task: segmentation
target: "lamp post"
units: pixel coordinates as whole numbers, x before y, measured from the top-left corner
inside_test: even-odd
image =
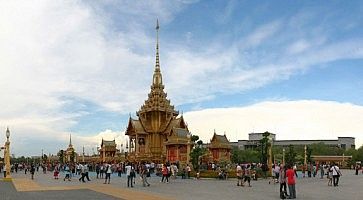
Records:
[[[11,181],[12,180],[10,172],[11,172],[10,161],[10,140],[9,142],[10,133],[9,128],[7,128],[6,133],[7,141],[5,143],[4,159],[5,161],[6,177],[4,177],[4,180],[9,181]]]
[[[305,144],[304,149],[304,167],[306,167],[307,163],[307,147]]]
[[[285,148],[283,148],[283,161],[282,162],[285,167]]]
[[[272,172],[272,141],[270,137],[269,136],[269,141],[270,141],[268,145],[269,147],[269,152],[268,165],[269,173],[271,176]]]

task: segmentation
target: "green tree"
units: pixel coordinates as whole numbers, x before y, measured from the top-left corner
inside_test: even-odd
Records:
[[[288,151],[287,152],[285,158],[287,164],[292,165],[295,163],[297,154],[294,149],[294,146],[293,145],[289,145]]]
[[[194,147],[190,154],[191,162],[193,166],[194,170],[198,170],[199,169],[202,156],[206,153],[206,148],[202,148],[204,147],[197,145],[199,146]]]
[[[194,143],[199,140],[199,136],[197,135],[192,135],[191,137],[191,141]]]
[[[308,145],[307,147],[306,150],[306,156],[307,158],[306,159],[308,163],[310,162],[311,164],[312,160],[311,156],[312,154],[312,147],[311,149]]]
[[[236,147],[233,147],[231,153],[231,161],[234,163],[256,163],[260,161],[260,152],[256,150],[251,149],[241,150]]]
[[[270,143],[269,144],[269,139],[270,133],[266,131],[266,132],[263,133],[263,137],[260,141],[261,153],[261,163],[267,164],[268,154],[268,150]]]
[[[353,158],[357,161],[363,161],[363,145],[359,148],[358,149],[356,153]]]
[[[59,162],[62,163],[63,163],[64,159],[64,150],[60,150],[57,155],[58,155],[59,159]]]

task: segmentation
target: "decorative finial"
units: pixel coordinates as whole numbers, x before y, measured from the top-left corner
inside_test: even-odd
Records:
[[[159,28],[160,28],[158,19],[157,18],[156,29],[156,35],[157,39],[156,44],[156,60],[154,73],[153,78],[153,85],[156,86],[162,85],[162,76],[160,70],[159,50]]]
[[[160,69],[159,53],[159,28],[160,28],[158,19],[157,18],[156,29],[157,38],[156,51],[156,62],[155,71],[159,71]]]
[[[9,127],[7,127],[6,133],[7,141],[9,139],[10,135]]]
[[[73,145],[72,144],[71,137],[71,133],[70,135],[69,146]]]

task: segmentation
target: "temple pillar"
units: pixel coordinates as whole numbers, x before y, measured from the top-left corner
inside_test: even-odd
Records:
[[[179,157],[180,153],[179,155],[180,148],[179,147],[181,146],[177,145],[176,148],[177,152],[176,150],[176,154],[177,160],[175,161],[179,161]]]
[[[138,155],[140,151],[139,150],[138,145],[139,147],[138,142],[138,134],[136,134],[135,139],[135,155]]]
[[[102,162],[105,162],[106,152],[105,153],[105,149],[103,146],[102,151],[102,155],[103,159],[102,157]]]

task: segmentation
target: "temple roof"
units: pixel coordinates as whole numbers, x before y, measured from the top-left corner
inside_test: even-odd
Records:
[[[168,137],[168,141],[164,143],[167,145],[180,144],[186,144],[190,143],[190,138],[188,138],[188,135],[190,135],[190,133],[187,128],[172,128],[171,133],[172,134]]]
[[[215,135],[216,141],[218,141],[220,143],[228,143],[229,145],[229,142],[226,136],[227,135]]]
[[[115,140],[109,141],[102,139],[101,146],[116,146]]]
[[[188,130],[187,129],[179,128],[173,128],[172,130],[175,136],[184,138],[188,138],[186,137],[190,134]]]
[[[209,146],[209,148],[229,148],[227,149],[231,148],[230,142],[229,141],[226,136],[227,135],[217,135],[214,131],[214,134],[211,140],[211,142]]]

